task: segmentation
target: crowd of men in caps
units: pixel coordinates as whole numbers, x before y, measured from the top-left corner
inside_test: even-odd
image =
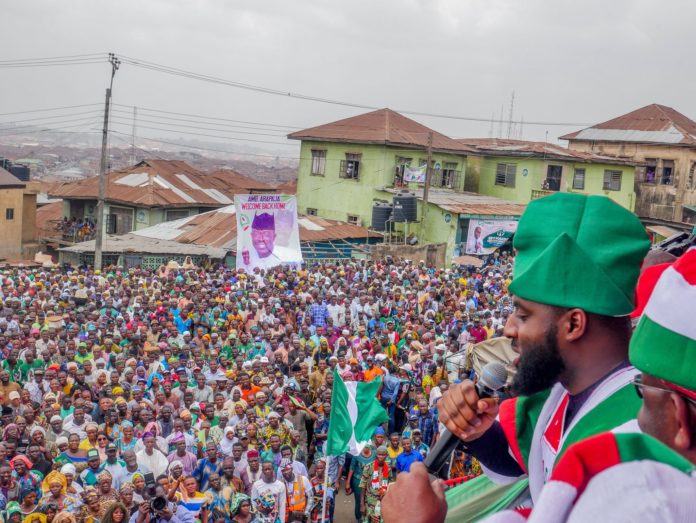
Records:
[[[227,269],[150,270],[138,269],[6,269],[0,275],[0,402],[2,406],[0,456],[0,505],[5,523],[175,523],[323,521],[334,521],[336,493],[342,490],[353,501],[355,521],[381,521],[379,505],[387,483],[425,457],[438,436],[437,399],[467,371],[447,365],[446,356],[474,342],[501,335],[512,304],[507,291],[514,259],[507,253],[495,253],[482,269],[466,268],[438,269],[419,262],[392,259],[379,263],[361,261],[249,272]],[[324,450],[331,414],[332,386],[336,375],[346,381],[382,380],[378,396],[391,420],[376,429],[372,440],[359,456],[326,456]],[[477,461],[459,452],[451,464],[451,477],[479,474]]]

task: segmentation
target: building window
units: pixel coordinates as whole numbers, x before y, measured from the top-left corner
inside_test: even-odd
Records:
[[[397,156],[395,162],[395,166],[394,187],[400,187],[405,185],[404,180],[404,174],[406,167],[410,167],[411,161],[412,163],[412,158],[409,158]]]
[[[306,214],[310,216],[317,216],[317,209],[315,208],[307,208],[306,210]]]
[[[440,187],[444,187],[452,189],[457,187],[459,179],[459,173],[457,169],[458,164],[454,162],[443,162],[442,169],[436,178],[435,185]]]
[[[510,187],[515,187],[516,169],[516,164],[510,164],[498,163],[496,169],[495,184]]]
[[[674,161],[670,160],[662,160],[662,170],[660,180],[660,184],[665,185],[673,185],[674,177]]]
[[[572,188],[578,190],[584,190],[585,186],[585,168],[576,168],[574,171],[573,181]]]
[[[6,220],[13,220],[14,218],[14,208],[6,208]]]
[[[647,183],[656,183],[657,175],[657,160],[653,158],[646,158],[645,162],[646,162],[644,182]]]
[[[324,176],[325,172],[326,162],[326,150],[313,149],[311,152],[312,156],[311,175],[318,176]]]
[[[620,191],[621,189],[621,182],[622,172],[615,170],[604,170],[603,190]]]
[[[687,185],[687,189],[694,189],[695,174],[696,168],[696,162],[692,162],[689,172],[688,176]]]
[[[360,224],[360,220],[359,216],[355,215],[348,214],[347,217],[347,222],[350,224],[354,225],[358,225]]]
[[[351,153],[346,153],[346,159],[341,162],[340,168],[339,177],[349,179],[358,180],[360,171],[361,161],[361,154]]]
[[[189,210],[167,210],[165,214],[165,221],[172,221],[189,217]]]

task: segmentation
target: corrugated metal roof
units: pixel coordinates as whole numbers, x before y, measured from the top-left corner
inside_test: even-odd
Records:
[[[512,202],[495,197],[468,192],[459,192],[436,190],[430,188],[428,199],[429,203],[433,204],[451,213],[467,215],[502,216],[519,216],[524,212],[526,205]],[[422,201],[423,195],[422,188],[412,192]],[[396,194],[401,191],[395,189],[387,188],[386,191]]]
[[[607,141],[643,143],[660,143],[696,146],[696,123],[681,113],[670,107],[658,104],[651,104],[613,119],[592,126],[588,128],[565,135],[559,138],[566,140]]]
[[[518,156],[552,159],[564,161],[621,164],[628,164],[632,165],[636,163],[623,159],[599,155],[588,152],[574,150],[550,143],[510,139],[488,138],[460,138],[458,142],[474,148],[480,153],[485,155]]]
[[[264,182],[241,174],[231,169],[222,169],[211,172],[207,175],[219,180],[227,186],[233,194],[244,194],[252,192],[275,192],[275,188]]]
[[[133,232],[132,234],[152,239],[163,239],[175,241],[180,243],[214,247],[234,251],[236,247],[236,216],[234,204],[217,210],[199,214],[195,216],[160,224]],[[370,237],[381,237],[381,235],[359,226],[333,220],[329,220],[313,216],[300,216],[298,219],[300,242],[317,242],[333,240],[354,239],[362,239]]]
[[[288,134],[288,139],[329,141],[338,142],[381,144],[424,149],[428,146],[429,135],[432,135],[432,148],[436,150],[447,151],[465,154],[472,151],[470,148],[450,138],[390,109],[386,108]]]
[[[158,160],[146,160],[129,168],[108,173],[106,177],[106,201],[145,207],[190,207],[194,206],[217,207],[231,203],[235,191],[229,191],[225,181],[219,177],[205,174],[182,161]],[[98,177],[92,177],[84,180],[61,184],[50,189],[49,195],[67,199],[98,199]]]
[[[226,250],[212,247],[208,245],[187,244],[175,241],[151,238],[131,233],[123,235],[106,235],[103,246],[103,252],[116,254],[129,253],[158,254],[206,256],[217,259],[225,258]],[[82,253],[95,252],[95,240],[79,243],[72,246],[58,249],[65,252]]]

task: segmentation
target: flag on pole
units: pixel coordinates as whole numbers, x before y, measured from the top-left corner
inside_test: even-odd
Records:
[[[389,420],[388,414],[382,406],[376,396],[382,381],[378,378],[369,382],[344,381],[334,368],[334,382],[332,394],[331,411],[326,449],[326,456],[337,456],[348,452],[354,455],[358,455],[370,440],[377,426]]]

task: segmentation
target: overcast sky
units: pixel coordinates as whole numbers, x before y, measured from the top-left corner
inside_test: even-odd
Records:
[[[240,82],[370,106],[485,118],[499,118],[502,105],[507,120],[511,91],[515,91],[514,119],[593,124],[657,101],[696,119],[695,71],[688,57],[693,49],[696,2],[672,0],[388,0],[275,0],[224,1],[220,0],[67,0],[3,0],[0,60],[109,52]],[[358,109],[263,94],[161,74],[124,64],[115,76],[114,103],[287,126],[308,127],[364,112]],[[110,68],[105,64],[65,67],[1,69],[0,113],[102,102]],[[419,121],[453,137],[488,137],[491,124],[415,116]],[[525,139],[552,139],[577,127],[524,125]],[[237,138],[284,142],[282,129],[273,129],[270,136],[241,135]],[[141,129],[138,134],[184,140],[184,135]],[[257,145],[296,154],[297,146]],[[130,133],[125,121],[113,128]],[[23,117],[0,116],[0,121]]]

